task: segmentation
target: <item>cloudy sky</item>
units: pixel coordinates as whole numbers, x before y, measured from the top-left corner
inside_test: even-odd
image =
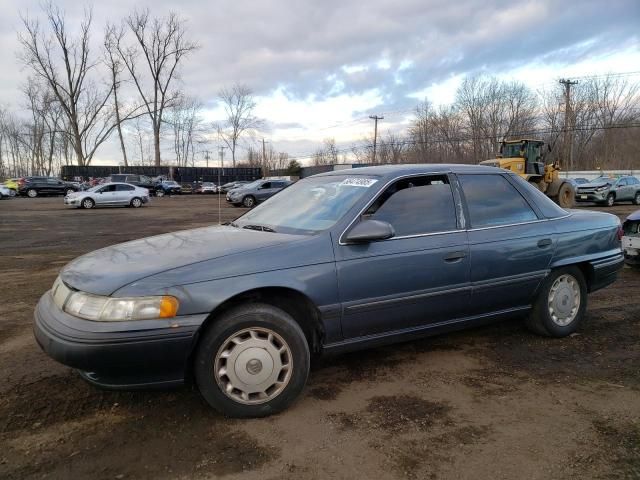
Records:
[[[373,129],[369,114],[384,114],[380,129],[397,128],[407,121],[411,109],[425,97],[437,104],[451,101],[461,77],[483,71],[504,78],[522,80],[535,89],[552,85],[561,77],[576,77],[613,72],[640,72],[640,0],[392,0],[222,1],[212,2],[156,0],[152,3],[111,0],[87,3],[94,11],[94,38],[99,42],[105,22],[118,21],[134,7],[150,7],[153,14],[162,15],[173,9],[186,19],[190,37],[202,46],[184,65],[181,74],[182,88],[200,98],[208,106],[205,115],[208,120],[220,119],[215,97],[220,88],[238,82],[249,85],[258,97],[258,115],[268,120],[264,135],[276,149],[299,155],[313,151],[325,137],[335,137],[340,145],[359,140]],[[20,14],[38,15],[40,2],[31,0],[1,0],[0,29],[0,103],[16,109],[21,107],[20,87],[27,74],[16,58]],[[72,0],[57,1],[65,9],[70,25],[82,16],[83,3]],[[99,151],[99,162],[109,162],[118,152],[114,142]]]

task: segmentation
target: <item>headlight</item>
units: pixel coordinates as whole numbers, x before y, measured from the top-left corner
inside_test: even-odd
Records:
[[[173,296],[121,297],[112,297],[100,296],[77,291],[71,291],[58,279],[54,284],[52,291],[55,303],[71,315],[93,321],[122,321],[141,320],[176,317],[179,301]]]
[[[599,187],[595,189],[597,192],[601,192],[606,190],[610,187],[608,186],[603,186]]]

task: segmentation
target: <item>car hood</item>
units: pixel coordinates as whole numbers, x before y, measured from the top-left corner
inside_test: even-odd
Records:
[[[591,182],[578,185],[578,188],[597,188],[602,186],[611,185],[611,182],[605,181],[593,181],[595,182]]]
[[[630,214],[626,219],[626,221],[636,221],[640,220],[640,210],[638,210]]]
[[[296,241],[300,236],[257,231],[223,226],[216,226],[180,231],[136,240],[100,249],[77,258],[63,268],[60,275],[65,283],[76,289],[98,295],[109,295],[128,284],[146,277],[177,268],[226,256]]]

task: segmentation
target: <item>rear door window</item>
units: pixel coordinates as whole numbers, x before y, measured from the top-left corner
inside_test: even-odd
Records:
[[[116,185],[116,191],[130,191],[134,190],[134,187],[130,185],[118,184],[120,185]]]
[[[467,174],[458,176],[466,201],[470,217],[470,221],[472,228],[506,225],[534,221],[538,219],[536,214],[518,191],[501,174],[477,175]]]
[[[366,211],[363,216],[364,218],[383,221],[387,222],[393,226],[397,237],[452,231],[458,229],[452,190],[447,175],[435,175],[415,177],[399,180],[387,188]]]

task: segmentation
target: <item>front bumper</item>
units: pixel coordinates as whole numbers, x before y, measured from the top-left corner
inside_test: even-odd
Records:
[[[207,314],[183,316],[170,319],[118,322],[93,322],[68,315],[54,304],[51,293],[47,292],[41,298],[35,310],[34,335],[41,348],[56,361],[81,371],[82,376],[90,382],[104,387],[118,389],[144,388],[158,386],[180,385],[184,382],[189,356],[195,343],[197,331],[206,318]]]
[[[77,206],[80,205],[80,198],[64,196],[64,204],[67,205]]]
[[[609,192],[607,190],[602,192],[583,193],[577,192],[574,199],[578,202],[591,202],[598,203],[605,202]]]

